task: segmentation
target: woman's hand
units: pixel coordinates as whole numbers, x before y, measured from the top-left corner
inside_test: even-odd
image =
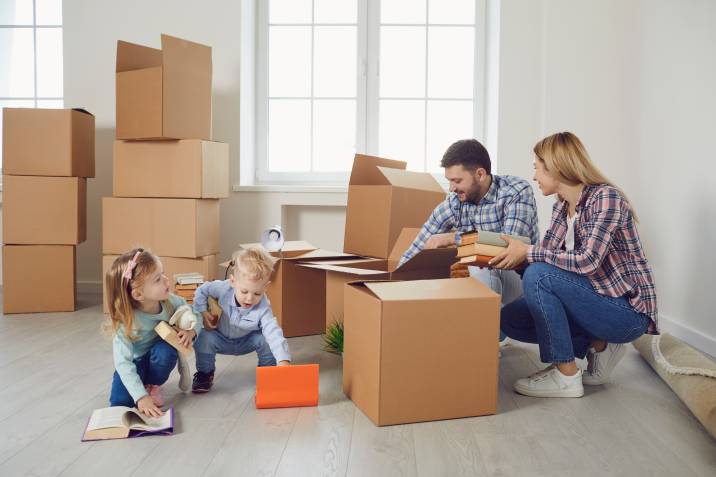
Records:
[[[491,267],[498,269],[513,269],[517,267],[526,260],[529,249],[530,246],[521,241],[502,234],[501,238],[505,240],[508,244],[504,251],[492,258],[488,263]]]
[[[151,396],[147,395],[137,400],[137,407],[140,412],[150,417],[156,418],[161,417],[164,413],[160,408],[156,406]]]
[[[178,330],[177,335],[180,344],[184,347],[190,347],[194,337],[196,336],[196,331],[192,329],[190,330]]]

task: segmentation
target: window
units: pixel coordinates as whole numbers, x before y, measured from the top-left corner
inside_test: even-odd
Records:
[[[0,0],[0,109],[6,107],[63,108],[62,4],[61,0]],[[2,117],[0,113],[0,143],[2,139]],[[0,150],[0,165],[2,159]]]
[[[410,170],[440,173],[439,162],[445,149],[455,140],[470,137],[482,138],[484,38],[484,0],[267,0],[257,4],[256,145],[257,160],[256,175],[259,183],[341,183],[347,179],[355,151],[406,161]]]

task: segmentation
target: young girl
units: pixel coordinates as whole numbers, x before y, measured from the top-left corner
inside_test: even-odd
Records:
[[[105,276],[113,338],[113,351],[115,368],[110,395],[110,406],[135,406],[143,413],[152,417],[162,416],[163,399],[160,389],[177,363],[177,351],[158,336],[154,329],[159,321],[168,321],[177,308],[186,304],[184,299],[170,293],[170,283],[164,274],[161,261],[149,251],[138,248],[119,256]],[[177,332],[182,345],[188,346],[201,330],[201,320],[198,319],[194,329]]]

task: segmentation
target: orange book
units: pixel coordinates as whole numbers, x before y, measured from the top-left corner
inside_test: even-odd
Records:
[[[313,406],[317,406],[319,394],[319,364],[309,364],[307,365],[272,366],[256,367],[256,399],[256,409]]]

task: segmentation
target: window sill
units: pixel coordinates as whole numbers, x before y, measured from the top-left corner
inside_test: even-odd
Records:
[[[235,185],[231,188],[233,192],[270,192],[293,193],[347,193],[348,187],[346,186],[332,186],[310,185],[296,185],[279,184],[275,185]]]

